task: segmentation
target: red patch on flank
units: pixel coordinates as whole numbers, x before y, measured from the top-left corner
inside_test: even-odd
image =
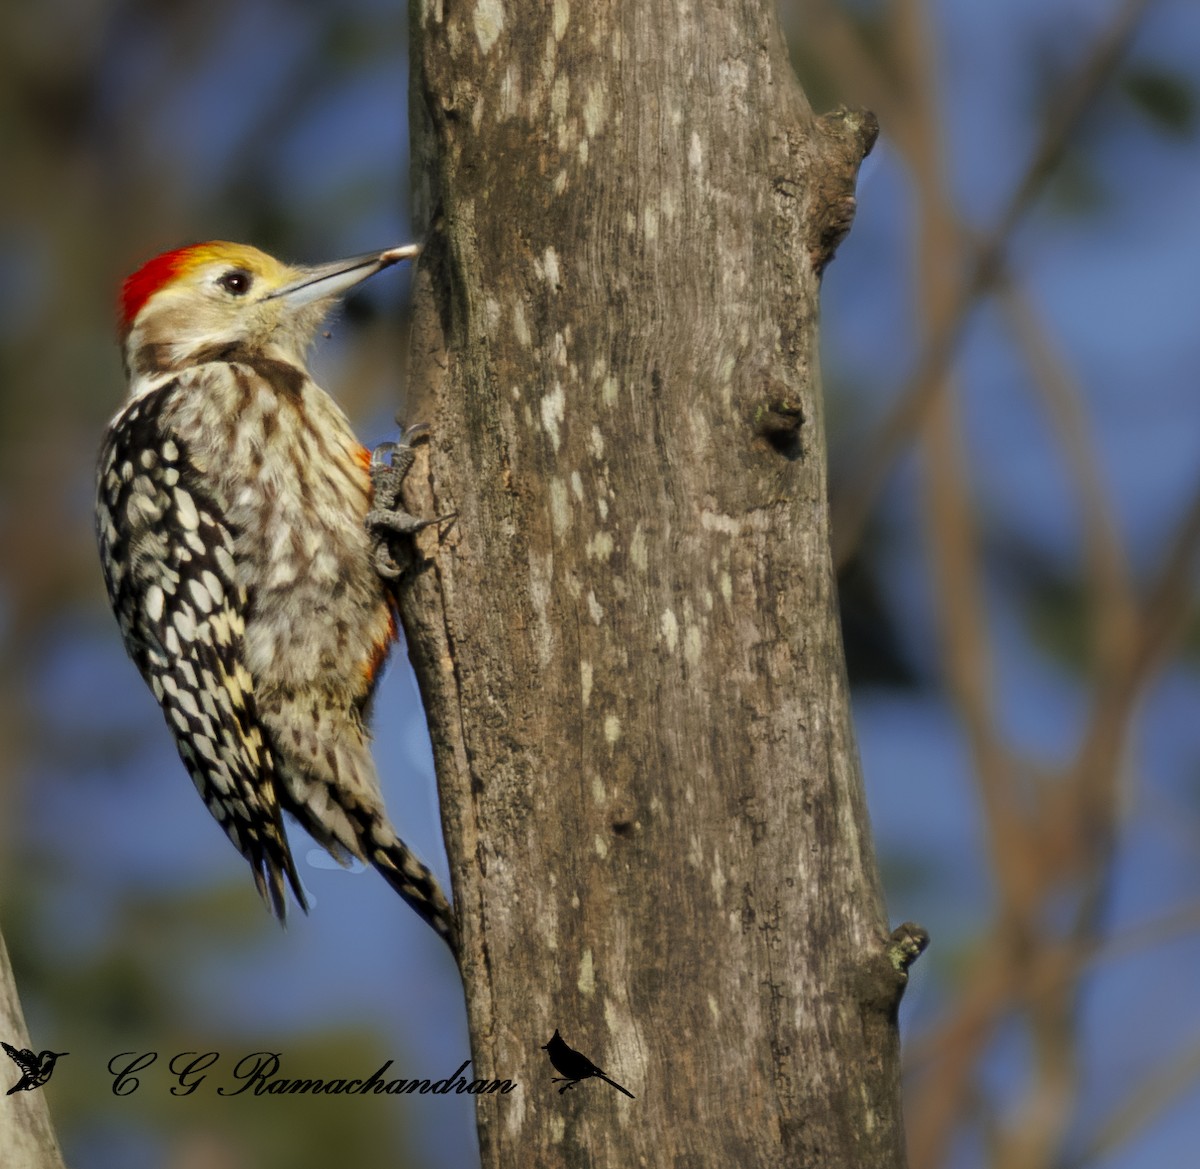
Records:
[[[119,305],[121,334],[128,333],[141,310],[149,299],[163,287],[171,282],[187,264],[191,254],[206,244],[193,244],[156,256],[127,278],[123,285]]]
[[[375,646],[371,656],[366,663],[364,669],[364,674],[369,693],[373,691],[380,671],[390,652],[391,648],[398,636],[398,628],[393,607],[389,603],[388,616],[388,630],[385,640]]]

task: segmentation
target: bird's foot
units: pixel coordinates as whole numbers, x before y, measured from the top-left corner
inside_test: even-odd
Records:
[[[417,424],[402,430],[399,441],[380,444],[372,452],[369,467],[373,493],[371,509],[365,518],[365,524],[373,539],[373,560],[377,573],[386,580],[394,580],[402,574],[408,557],[403,553],[397,558],[397,536],[410,537],[426,528],[454,518],[450,515],[422,519],[413,515],[405,508],[401,498],[402,486],[415,461],[415,443],[428,438],[430,427],[426,424]]]

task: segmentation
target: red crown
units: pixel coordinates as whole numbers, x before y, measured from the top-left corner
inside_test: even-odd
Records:
[[[123,285],[120,300],[120,325],[122,334],[128,333],[141,310],[149,299],[158,291],[172,281],[186,264],[190,253],[205,245],[189,245],[159,255],[149,261],[126,279]]]

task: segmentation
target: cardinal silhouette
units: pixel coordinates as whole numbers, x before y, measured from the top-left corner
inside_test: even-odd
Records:
[[[557,1028],[548,1043],[541,1048],[547,1052],[554,1069],[562,1073],[561,1077],[554,1077],[552,1082],[566,1081],[565,1086],[559,1089],[560,1095],[582,1080],[590,1078],[599,1078],[634,1100],[634,1094],[612,1079],[589,1059],[580,1052],[570,1047],[562,1038]]]
[[[5,1042],[0,1042],[0,1045],[21,1070],[22,1074],[21,1079],[6,1092],[8,1096],[20,1091],[31,1090],[42,1086],[51,1078],[57,1059],[70,1053],[67,1052],[57,1053],[46,1049],[35,1055],[30,1049],[17,1049]]]

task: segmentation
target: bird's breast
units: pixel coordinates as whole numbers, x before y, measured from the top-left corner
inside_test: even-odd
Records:
[[[258,687],[294,688],[316,685],[355,692],[369,662],[389,640],[392,627],[389,597],[373,565],[370,541],[364,523],[372,495],[364,452],[341,409],[305,374],[299,379],[294,366],[286,388],[274,385],[270,370],[238,363],[213,371],[207,391],[226,400],[207,426],[193,424],[190,445],[214,482],[217,498],[225,499],[239,580],[246,592],[245,634],[247,666]]]

